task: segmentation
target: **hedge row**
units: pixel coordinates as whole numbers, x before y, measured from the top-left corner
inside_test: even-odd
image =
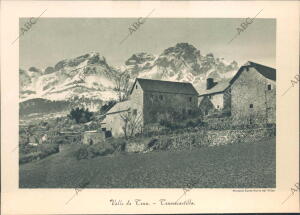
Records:
[[[81,145],[79,149],[75,151],[74,156],[78,159],[76,160],[95,158],[93,157],[99,156],[103,156],[114,153],[115,152],[119,152],[124,151],[127,143],[126,141],[121,139],[117,139],[111,138],[112,139],[108,139],[104,142],[100,144],[88,145]]]
[[[42,159],[52,154],[59,152],[59,146],[56,144],[44,144],[36,147],[37,150],[34,152],[33,152],[26,154],[20,153],[19,160],[19,164],[22,164],[30,162],[36,160]]]

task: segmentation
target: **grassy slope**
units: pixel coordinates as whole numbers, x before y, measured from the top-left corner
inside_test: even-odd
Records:
[[[275,187],[275,136],[270,139],[265,139],[256,144],[241,144],[204,148],[199,149],[192,151],[170,152],[155,152],[144,154],[128,154],[103,157],[97,157],[93,159],[77,161],[71,154],[78,146],[68,147],[60,153],[51,156],[43,160],[37,161],[20,166],[20,188],[27,188],[37,187],[46,188],[77,188],[81,182],[89,182],[88,188],[153,188],[172,187],[174,188],[185,187],[192,182],[193,187],[206,188],[270,187]]]

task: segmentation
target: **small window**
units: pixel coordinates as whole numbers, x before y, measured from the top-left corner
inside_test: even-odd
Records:
[[[217,105],[217,109],[219,109],[219,105]]]
[[[189,102],[192,102],[192,97],[189,97]]]
[[[138,87],[138,85],[136,85],[136,90]]]
[[[154,95],[151,94],[150,96],[150,100],[153,104],[154,99]]]
[[[112,136],[112,132],[110,131],[105,131],[105,138],[113,137]]]
[[[159,97],[160,100],[163,100],[163,96],[161,94]]]
[[[246,67],[246,71],[249,71],[249,67]]]
[[[269,84],[267,85],[268,89],[268,90],[272,90],[272,88],[271,84]]]
[[[253,104],[250,104],[249,107],[252,108],[253,108]]]
[[[133,109],[133,115],[137,115],[137,109]]]
[[[209,95],[208,98],[211,99],[211,95]]]

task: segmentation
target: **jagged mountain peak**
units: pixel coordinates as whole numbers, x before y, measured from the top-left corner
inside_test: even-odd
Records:
[[[115,92],[113,92],[114,87],[114,82],[113,78],[114,76],[112,67],[108,65],[105,57],[98,52],[89,52],[89,53],[76,57],[59,61],[54,67],[50,66],[46,68],[43,72],[39,73],[35,72],[38,69],[34,69],[35,73],[28,70],[24,70],[20,69],[20,97],[21,101],[36,98],[43,98],[51,100],[67,100],[77,95],[83,96],[88,98],[97,99],[108,100],[116,98]],[[39,76],[31,74],[39,74]]]
[[[125,63],[125,65],[129,65],[142,64],[146,61],[153,61],[155,58],[155,56],[151,54],[144,52],[138,52],[140,53],[136,53],[131,56]]]
[[[211,53],[201,55],[200,51],[193,45],[185,42],[183,43],[178,43],[171,47],[164,49],[161,54],[155,55],[145,52],[140,52],[132,54],[120,67],[109,65],[105,57],[98,52],[89,52],[80,56],[62,60],[57,63],[53,66],[48,66],[44,71],[33,66],[29,70],[19,69],[20,79],[20,97],[21,101],[36,98],[41,98],[53,100],[66,100],[74,98],[76,96],[105,101],[113,99],[117,99],[116,84],[115,78],[119,72],[126,72],[130,76],[131,82],[137,77],[163,80],[189,82],[193,83],[196,88],[200,88],[204,84],[207,77],[212,76],[220,78],[218,79],[228,78],[231,74],[237,70],[237,62],[233,61],[229,63],[222,58],[217,58]]]
[[[163,51],[162,55],[167,55],[171,53],[172,54],[181,54],[185,57],[194,56],[200,56],[200,51],[198,50],[192,45],[188,43],[177,43],[175,46],[168,48]]]
[[[227,78],[232,75],[232,72],[238,69],[238,64],[234,61],[230,63],[226,62],[223,58],[216,58],[213,53],[208,53],[205,55],[201,55],[201,52],[194,45],[187,43],[178,43],[173,46],[166,49],[159,55],[155,58],[152,54],[148,60],[146,56],[150,54],[142,53],[138,53],[131,56],[125,63],[126,70],[134,77],[138,77],[174,81],[180,81],[191,82],[197,87],[201,88],[208,76],[211,75],[220,79]]]

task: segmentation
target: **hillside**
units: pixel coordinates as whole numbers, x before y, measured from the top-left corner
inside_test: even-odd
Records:
[[[58,153],[41,160],[25,164],[20,166],[20,188],[75,188],[84,182],[87,182],[87,188],[181,188],[185,187],[200,188],[273,188],[276,186],[275,167],[275,138],[273,137],[255,142],[240,144],[233,144],[215,147],[210,147],[200,148],[189,151],[182,151],[174,152],[166,151],[152,152],[144,154],[135,153],[131,154],[117,154],[110,156],[101,156],[86,160],[78,160],[74,157],[74,153],[81,145],[70,145],[66,144],[62,150]],[[183,192],[179,192],[178,196],[174,196],[174,200],[178,199]]]

